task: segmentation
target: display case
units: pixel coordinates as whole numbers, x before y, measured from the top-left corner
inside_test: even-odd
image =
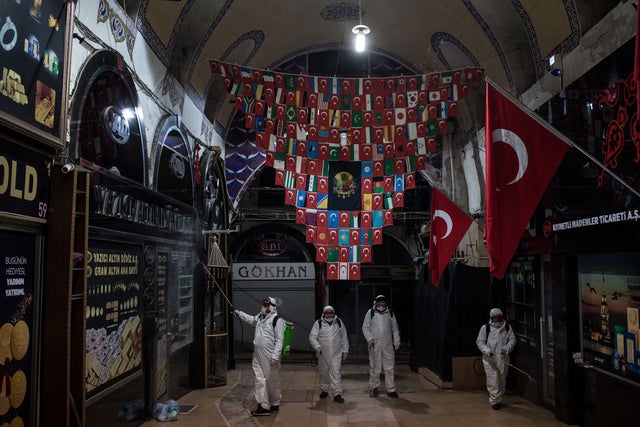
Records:
[[[171,346],[171,351],[174,352],[187,345],[193,341],[193,311],[194,307],[193,288],[193,253],[190,251],[172,251],[172,263],[174,270],[175,289],[177,294],[174,301],[178,303],[173,306],[172,320],[173,340]]]
[[[512,326],[515,334],[519,341],[525,341],[535,347],[538,325],[538,316],[536,308],[537,300],[535,266],[533,257],[524,257],[513,261],[506,277],[509,295],[508,320]]]

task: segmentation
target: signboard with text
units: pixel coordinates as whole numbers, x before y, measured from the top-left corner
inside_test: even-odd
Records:
[[[88,397],[93,395],[141,369],[142,360],[141,296],[141,275],[142,246],[102,241],[90,241],[87,262],[86,346],[86,364],[85,385]]]
[[[285,280],[292,280],[315,279],[315,268],[313,263],[233,263],[232,266],[234,281],[274,280],[280,281]]]
[[[31,397],[38,392],[34,389],[36,379],[32,377],[34,333],[35,329],[33,308],[36,289],[34,272],[38,269],[36,258],[36,235],[31,233],[0,230],[0,425],[31,425],[32,416]]]
[[[29,156],[16,146],[0,139],[3,149],[0,155],[0,212],[44,220],[48,218],[48,207],[50,195],[50,173],[49,166],[44,160],[40,160],[34,155]]]

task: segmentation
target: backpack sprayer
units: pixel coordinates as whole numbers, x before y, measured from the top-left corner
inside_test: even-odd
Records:
[[[291,341],[294,328],[294,324],[283,319],[285,323],[284,340],[283,346],[282,353],[285,356],[290,354]],[[215,278],[209,271],[206,265],[202,262],[198,262],[198,264],[202,265],[206,272],[209,277],[226,301],[231,311],[235,311],[235,308],[223,290],[217,282]],[[281,318],[278,314],[273,320],[273,327],[275,327],[277,320]],[[240,323],[242,328],[242,321],[241,323]]]

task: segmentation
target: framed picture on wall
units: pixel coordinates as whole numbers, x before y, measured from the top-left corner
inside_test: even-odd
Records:
[[[579,256],[579,279],[581,294],[581,315],[583,352],[584,362],[609,373],[636,382],[640,382],[640,332],[638,316],[640,309],[640,266],[637,262],[640,253],[604,253]]]

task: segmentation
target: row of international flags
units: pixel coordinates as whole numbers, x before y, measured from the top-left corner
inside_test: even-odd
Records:
[[[428,156],[438,150],[437,138],[447,132],[447,120],[457,114],[458,104],[470,95],[470,85],[483,81],[484,73],[481,67],[418,75],[363,78],[331,77],[281,73],[211,60],[211,72],[222,76],[225,91],[235,97],[235,108],[245,114],[245,128],[254,131],[256,145],[266,151],[265,165],[275,168],[275,185],[285,186],[285,203],[296,208],[296,223],[305,225],[307,242],[316,246],[316,261],[327,263],[327,280],[360,280],[360,263],[371,262],[372,245],[382,244],[383,227],[393,225],[393,208],[404,206],[404,191],[415,188],[415,172],[425,170]]]
[[[470,67],[462,69],[425,74],[377,77],[356,77],[314,76],[279,72],[254,68],[213,59],[209,61],[212,74],[218,74],[222,76],[228,92],[243,90],[246,93],[252,91],[255,85],[261,85],[265,88],[273,88],[311,93],[348,94],[352,95],[363,94],[387,94],[394,93],[399,94],[419,90],[434,90],[438,88],[448,87],[452,84],[480,82],[484,76],[484,69],[477,67]]]

